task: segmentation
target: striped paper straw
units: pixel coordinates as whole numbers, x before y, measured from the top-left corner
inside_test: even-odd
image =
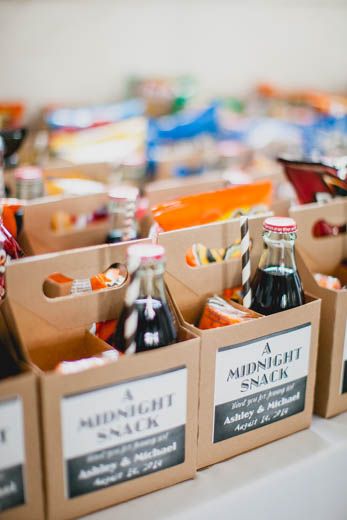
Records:
[[[240,218],[241,244],[241,249],[242,271],[242,285],[243,307],[250,308],[251,304],[251,300],[252,296],[250,282],[251,271],[250,258],[250,239],[249,234],[248,219],[245,215]]]
[[[136,343],[135,339],[138,322],[138,312],[135,304],[136,300],[139,296],[140,288],[140,279],[138,275],[138,269],[140,265],[140,258],[134,255],[128,257],[128,262],[127,266],[128,270],[129,282],[125,296],[125,312],[124,335],[125,348],[124,353],[128,355],[134,354],[136,351]]]

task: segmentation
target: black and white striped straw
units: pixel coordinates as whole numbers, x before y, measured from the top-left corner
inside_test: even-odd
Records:
[[[126,291],[124,304],[125,308],[124,337],[125,347],[124,354],[129,355],[136,353],[136,343],[135,339],[138,322],[138,312],[135,304],[136,300],[139,296],[140,288],[140,278],[138,275],[138,271],[141,259],[137,256],[129,254],[127,266],[129,279],[129,283]]]
[[[250,309],[252,296],[250,282],[251,273],[250,256],[250,242],[248,222],[248,217],[242,216],[240,219],[241,243],[241,249],[242,271],[242,288],[243,306]]]

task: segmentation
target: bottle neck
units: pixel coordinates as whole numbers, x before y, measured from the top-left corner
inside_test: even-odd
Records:
[[[118,233],[122,240],[130,240],[135,239],[137,235],[135,215],[136,205],[135,201],[123,200],[111,200],[109,204],[109,211],[111,227],[111,230]]]
[[[162,301],[162,303],[166,303],[165,287],[164,282],[164,263],[156,261],[149,264],[141,265],[138,272],[138,275],[140,279],[140,287],[139,298],[142,299],[149,297],[151,297],[154,299],[158,299]]]
[[[279,274],[284,274],[284,275],[297,270],[296,265],[294,248],[296,237],[296,233],[278,233],[270,231],[264,231],[263,235],[264,247],[259,264],[259,268],[263,270],[268,270],[270,269],[275,271]]]

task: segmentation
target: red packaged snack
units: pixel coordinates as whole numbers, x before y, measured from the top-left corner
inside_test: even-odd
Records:
[[[22,251],[20,247],[15,239],[6,228],[1,217],[0,218],[0,300],[4,299],[5,293],[5,275],[6,265],[12,260],[20,258],[24,256]]]

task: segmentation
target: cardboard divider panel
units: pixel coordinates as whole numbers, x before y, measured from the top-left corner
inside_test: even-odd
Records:
[[[80,214],[89,214],[96,210],[98,210],[107,204],[108,200],[107,193],[76,197],[58,197],[53,200],[49,198],[24,206],[23,230],[19,237],[19,242],[26,254],[31,255],[42,254],[76,248],[97,245],[104,243],[107,233],[110,228],[110,223],[108,218],[99,222],[93,222],[83,229],[72,229],[61,232],[58,232],[52,229],[52,217],[56,214],[63,212],[69,214],[79,215]]]
[[[207,298],[214,294],[221,294],[225,288],[241,285],[241,259],[232,259],[224,262],[195,267],[188,266],[185,257],[186,251],[195,243],[202,243],[212,248],[225,248],[240,238],[240,226],[238,218],[227,222],[213,224],[165,233],[159,236],[159,242],[167,249],[167,270],[166,277],[169,287],[177,305],[185,320],[191,323],[195,322]],[[262,241],[258,239],[262,232],[262,223],[265,217],[250,217],[249,222],[249,230],[252,247],[250,252],[252,275],[256,270],[262,250]]]

